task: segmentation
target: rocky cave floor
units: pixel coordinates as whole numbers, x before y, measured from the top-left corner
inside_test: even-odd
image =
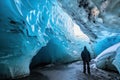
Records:
[[[34,69],[31,70],[31,74],[28,76],[24,78],[16,79],[13,80],[120,80],[120,74],[113,72],[106,71],[99,69],[98,69],[92,66],[94,65],[92,61],[91,64],[91,75],[86,74],[82,73],[82,68],[83,70],[82,66],[82,62],[81,61],[77,61],[77,62],[70,63],[70,64],[59,65],[53,66],[55,65],[48,65],[44,67],[38,67]]]

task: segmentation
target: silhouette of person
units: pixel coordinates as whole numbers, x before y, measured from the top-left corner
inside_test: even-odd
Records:
[[[90,53],[89,52],[86,47],[85,45],[83,52],[82,50],[81,56],[83,61],[83,73],[86,73],[86,64],[87,66],[87,71],[89,75],[90,73],[90,67],[89,63],[91,59]]]

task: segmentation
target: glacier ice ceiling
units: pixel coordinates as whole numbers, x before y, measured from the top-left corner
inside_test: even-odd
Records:
[[[80,54],[83,49],[84,46],[87,46],[88,49],[91,53],[92,58],[93,58],[109,47],[119,42],[120,42],[120,21],[119,23],[120,17],[120,11],[119,9],[120,5],[120,1],[118,0],[64,0],[0,0],[0,5],[1,9],[0,14],[0,65],[0,78],[11,78],[22,77],[28,75],[29,75],[30,71],[29,69],[30,65],[32,67],[41,64],[47,64],[51,63],[53,64],[60,63],[64,63],[80,59]],[[119,60],[117,56],[116,57],[116,63],[118,59]],[[120,70],[120,67],[116,69]]]

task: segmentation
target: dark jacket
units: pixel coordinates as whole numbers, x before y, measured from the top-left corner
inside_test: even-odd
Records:
[[[84,49],[81,54],[82,60],[86,62],[90,62],[91,58],[90,54],[86,47],[84,47]]]

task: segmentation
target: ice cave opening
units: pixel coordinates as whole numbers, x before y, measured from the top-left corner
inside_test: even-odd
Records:
[[[24,77],[30,75],[30,68],[40,65],[45,64],[43,65],[53,64],[55,65],[67,63],[75,61],[81,61],[81,53],[84,47],[86,45],[94,62],[94,67],[100,69],[107,69],[111,70],[116,71],[120,74],[120,35],[119,37],[120,31],[120,9],[119,11],[120,5],[120,0],[0,0],[0,5],[1,9],[0,14],[0,79],[14,79]]]

